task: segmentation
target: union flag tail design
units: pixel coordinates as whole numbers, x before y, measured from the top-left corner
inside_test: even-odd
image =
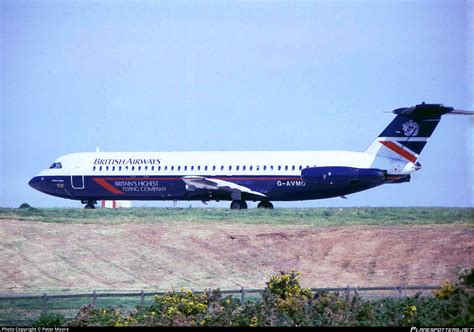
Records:
[[[400,108],[393,111],[396,116],[395,118],[368,148],[365,152],[376,156],[400,160],[409,161],[415,163],[430,137],[434,131],[440,120],[442,115],[455,111],[450,107],[446,107],[440,104],[427,104],[423,103],[412,107],[404,108]]]

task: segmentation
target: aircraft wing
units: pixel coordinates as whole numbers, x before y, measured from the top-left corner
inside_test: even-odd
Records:
[[[266,197],[266,195],[260,192],[254,191],[249,188],[228,181],[217,179],[210,179],[200,176],[185,176],[181,179],[187,184],[186,188],[189,190],[203,189],[204,190],[220,190],[232,192],[238,192],[250,194],[262,197]]]

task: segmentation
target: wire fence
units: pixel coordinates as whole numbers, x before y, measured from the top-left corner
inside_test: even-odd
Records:
[[[96,292],[67,294],[30,294],[0,295],[0,326],[29,326],[42,314],[53,313],[62,315],[68,320],[75,317],[81,307],[91,304],[97,308],[117,308],[123,311],[130,311],[138,306],[148,306],[152,304],[156,295],[164,295],[169,292],[148,292],[143,290],[139,292],[126,292],[100,293]],[[434,290],[440,289],[440,286],[405,286],[383,287],[352,287],[348,286],[340,288],[311,288],[311,292],[338,292],[350,296],[357,294],[366,299],[391,298],[401,298],[409,296],[432,296]],[[222,296],[230,296],[239,298],[242,305],[247,301],[255,301],[260,299],[264,289],[248,289],[242,288],[238,290],[220,290]],[[206,291],[192,291],[197,294],[203,293]]]

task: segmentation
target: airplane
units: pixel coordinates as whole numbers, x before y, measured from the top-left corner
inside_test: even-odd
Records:
[[[413,173],[421,169],[418,159],[429,138],[444,114],[456,114],[473,115],[473,112],[458,110],[438,104],[423,103],[415,106],[399,108],[392,111],[396,116],[364,152],[334,151],[231,151],[197,152],[89,152],[67,154],[54,161],[50,167],[42,171],[29,181],[29,185],[39,191],[53,196],[80,201],[88,209],[94,209],[98,200],[145,200],[202,201],[205,205],[209,201],[231,201],[230,209],[248,209],[247,201],[258,201],[258,208],[273,208],[272,201],[314,200],[348,195],[385,184],[395,184],[409,182]]]

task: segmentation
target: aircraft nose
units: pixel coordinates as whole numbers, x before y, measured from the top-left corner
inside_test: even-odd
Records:
[[[33,177],[28,183],[30,187],[35,188],[33,189],[39,190],[40,184],[42,181],[40,177]]]

